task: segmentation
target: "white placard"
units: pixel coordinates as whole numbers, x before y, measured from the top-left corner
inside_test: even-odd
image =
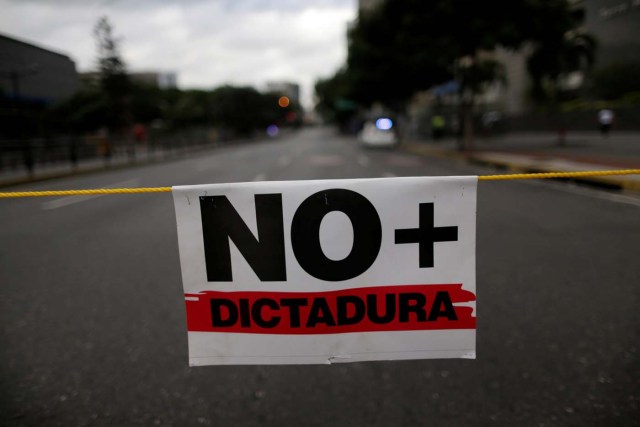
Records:
[[[173,187],[182,273],[187,312],[190,366],[221,364],[301,364],[432,358],[475,358],[475,262],[477,177],[415,177],[401,178],[239,183]]]

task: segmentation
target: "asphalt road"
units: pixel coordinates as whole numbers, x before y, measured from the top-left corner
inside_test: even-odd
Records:
[[[640,267],[638,247],[640,240],[640,203],[637,199],[569,187],[565,184],[522,182],[480,182],[478,198],[478,359],[383,362],[309,366],[241,366],[188,368],[187,363],[186,328],[173,204],[170,194],[117,195],[88,198],[0,199],[0,424],[10,426],[152,425],[379,426],[432,425],[605,426],[640,425]],[[475,174],[492,172],[443,159],[422,158],[396,151],[365,151],[351,139],[338,137],[327,129],[314,129],[273,141],[225,148],[170,162],[80,176],[20,187],[24,189],[60,189],[117,186],[152,186],[260,180]]]

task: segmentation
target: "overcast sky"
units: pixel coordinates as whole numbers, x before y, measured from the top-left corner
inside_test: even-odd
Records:
[[[303,103],[308,107],[312,101],[313,82],[318,78],[330,75],[343,64],[346,56],[346,26],[356,16],[357,0],[186,0],[180,1],[152,0],[0,0],[0,32],[68,55],[74,60],[79,71],[94,69],[96,52],[92,29],[100,16],[106,15],[114,28],[115,35],[121,38],[121,53],[129,69],[133,71],[155,70],[176,72],[180,88],[212,88],[223,84],[252,85],[260,89],[269,81],[289,81],[301,84]]]

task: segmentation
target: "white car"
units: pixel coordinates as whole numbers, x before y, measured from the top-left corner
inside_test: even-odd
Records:
[[[365,122],[363,127],[358,136],[361,143],[364,147],[378,147],[382,148],[393,147],[398,144],[398,139],[393,121],[390,118],[382,117],[375,120]]]

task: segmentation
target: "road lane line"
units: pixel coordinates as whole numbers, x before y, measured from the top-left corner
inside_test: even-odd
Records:
[[[261,173],[257,175],[251,180],[254,182],[261,181],[265,181],[267,177],[267,175],[263,173]]]
[[[391,172],[387,172],[389,171],[382,173],[382,177],[396,177],[397,175]]]
[[[82,202],[96,198],[104,196],[105,195],[90,195],[88,196],[68,196],[44,202],[41,206],[43,210],[50,210],[59,208]],[[132,179],[124,181],[111,184],[100,188],[118,188],[133,187],[139,185],[139,179]]]

